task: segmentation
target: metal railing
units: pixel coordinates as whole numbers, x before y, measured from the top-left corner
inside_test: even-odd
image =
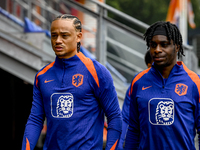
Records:
[[[26,16],[31,20],[38,19],[40,22],[40,26],[44,29],[50,29],[51,20],[62,13],[58,11],[61,6],[60,5],[62,2],[68,8],[72,8],[82,12],[92,17],[96,20],[96,31],[91,30],[90,28],[83,24],[83,29],[87,31],[96,37],[96,50],[95,54],[98,61],[104,65],[105,65],[107,61],[109,62],[122,73],[125,77],[130,79],[138,72],[146,68],[143,58],[146,51],[146,46],[143,40],[143,34],[137,30],[129,27],[122,23],[111,18],[107,15],[109,11],[110,12],[145,30],[150,26],[112,7],[98,1],[94,0],[87,0],[97,6],[97,10],[94,10],[83,5],[73,0],[59,0],[55,1],[49,0],[12,0],[14,4],[12,14],[16,15],[15,6],[18,5],[23,9],[23,14],[19,17],[22,19]],[[193,67],[191,58],[187,57],[182,59],[192,67]],[[192,53],[192,47],[184,45],[184,49]],[[34,9],[36,6],[40,8],[41,12],[40,14]]]

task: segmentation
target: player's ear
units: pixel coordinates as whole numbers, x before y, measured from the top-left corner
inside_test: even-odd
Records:
[[[175,43],[175,49],[177,53],[180,49],[180,45],[176,45]]]
[[[77,32],[77,43],[81,41],[82,36],[82,32]]]

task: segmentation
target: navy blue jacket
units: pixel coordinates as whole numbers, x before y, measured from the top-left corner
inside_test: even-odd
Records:
[[[79,149],[88,150],[92,149],[101,150],[103,146],[104,113],[106,114],[108,122],[108,132],[106,149],[114,148],[117,144],[121,131],[121,114],[116,93],[111,75],[105,67],[96,61],[85,57],[80,51],[75,56],[68,59],[62,59],[56,58],[56,60],[43,68],[36,75],[33,92],[33,100],[31,112],[27,122],[23,140],[22,150],[29,148],[33,150],[36,144],[42,128],[45,116],[47,119],[47,133],[44,146],[44,150],[54,150],[58,149],[65,150],[74,150]]]
[[[184,150],[195,150],[194,138],[196,134],[196,128],[199,135],[200,131],[200,81],[199,76],[195,73],[189,70],[182,62],[178,62],[173,68],[167,80],[163,78],[159,71],[155,67],[154,65],[150,68],[141,72],[137,75],[136,75],[132,81],[129,94],[130,96],[129,126],[126,138],[125,145],[125,149],[144,150],[156,150],[160,149],[165,150],[175,150],[179,149]]]

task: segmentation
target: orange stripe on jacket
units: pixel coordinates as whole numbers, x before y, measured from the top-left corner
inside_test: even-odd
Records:
[[[130,96],[133,90],[133,86],[136,81],[137,81],[145,74],[151,69],[149,68],[141,72],[136,76],[132,82],[131,87],[131,89],[129,91],[129,96]]]
[[[111,148],[110,150],[115,150],[116,146],[118,142],[118,139]]]
[[[26,150],[30,150],[30,144],[27,138],[26,139]]]
[[[44,74],[45,73],[54,65],[55,61],[51,63],[44,68],[37,74],[36,79],[36,86],[38,86],[38,76]]]
[[[192,80],[196,85],[198,89],[199,95],[199,103],[200,101],[200,80],[198,75],[192,71],[187,68],[183,62],[177,62],[180,64],[181,63],[182,64],[184,69]]]
[[[84,64],[93,77],[96,82],[99,88],[99,81],[96,70],[92,61],[92,60],[86,57],[80,52],[78,53],[77,54],[77,55],[79,58]]]

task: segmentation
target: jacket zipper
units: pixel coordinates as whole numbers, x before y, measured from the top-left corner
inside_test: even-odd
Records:
[[[65,72],[66,68],[65,70],[65,64],[63,60],[62,59],[63,67],[63,72],[61,85],[62,89],[64,86],[64,80]]]

